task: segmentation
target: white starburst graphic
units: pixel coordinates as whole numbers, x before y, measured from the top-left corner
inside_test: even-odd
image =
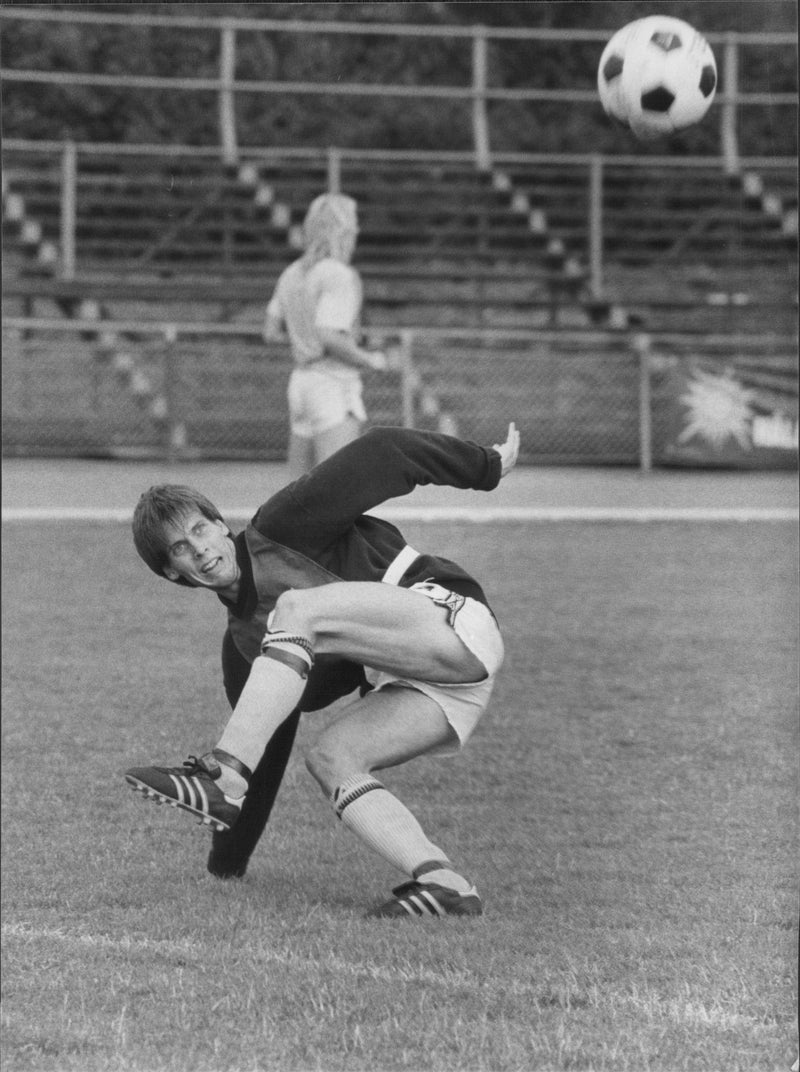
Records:
[[[718,449],[730,438],[734,439],[743,450],[751,450],[751,427],[752,417],[751,402],[755,393],[745,388],[729,375],[716,375],[699,371],[694,372],[687,391],[679,399],[690,410],[686,425],[677,440],[683,444],[696,435]]]

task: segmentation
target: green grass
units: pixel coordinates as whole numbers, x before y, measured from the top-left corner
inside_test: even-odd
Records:
[[[118,771],[139,761],[178,761],[212,742],[227,713],[217,669],[223,614],[213,598],[160,585],[134,557],[126,525],[4,525],[3,884],[3,1072],[390,1072],[544,1072],[548,1070],[787,1072],[796,1055],[797,843],[797,538],[789,525],[406,525],[408,539],[459,559],[483,578],[502,623],[509,653],[491,708],[464,754],[451,760],[423,759],[384,778],[476,880],[487,905],[484,919],[411,925],[362,920],[362,913],[401,879],[337,823],[298,756],[293,759],[273,819],[244,882],[219,883],[204,872],[208,835],[182,814],[155,808],[127,790]],[[301,744],[327,716],[306,719]]]

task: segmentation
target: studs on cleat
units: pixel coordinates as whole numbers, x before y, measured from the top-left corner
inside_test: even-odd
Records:
[[[168,804],[171,808],[184,810],[194,815],[198,824],[215,832],[226,832],[236,820],[241,808],[241,802],[237,803],[227,799],[208,776],[193,771],[189,774],[176,770],[156,768],[145,768],[128,771],[125,776],[130,788],[157,804]],[[168,778],[172,785],[167,787]],[[156,784],[150,784],[150,779]]]

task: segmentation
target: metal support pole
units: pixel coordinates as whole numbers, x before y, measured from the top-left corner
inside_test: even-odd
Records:
[[[60,232],[61,260],[60,277],[65,280],[75,279],[76,263],[76,240],[77,186],[77,148],[73,141],[65,141],[62,154]]]
[[[239,157],[237,141],[234,91],[236,56],[236,32],[234,23],[227,21],[222,24],[220,43],[220,76],[221,86],[219,96],[220,135],[223,163],[227,166],[237,166]]]
[[[327,188],[329,193],[341,193],[341,179],[342,153],[340,149],[333,147],[328,148],[327,163]]]
[[[473,100],[472,112],[473,136],[476,166],[480,171],[488,171],[491,167],[491,154],[490,150],[486,92],[487,87],[488,55],[486,26],[475,26],[473,33],[472,66],[473,82],[472,86]]]
[[[163,376],[163,395],[165,408],[164,421],[164,438],[163,442],[164,460],[170,464],[180,460],[186,445],[186,426],[178,417],[178,376],[176,346],[178,338],[177,328],[170,325],[165,329],[163,356],[164,361]]]
[[[721,146],[725,173],[729,176],[739,175],[740,167],[737,127],[738,81],[738,47],[735,33],[728,33],[726,37],[724,47],[724,69],[723,101],[721,111]]]
[[[646,336],[638,336],[634,341],[633,347],[638,357],[639,371],[639,464],[640,472],[649,473],[652,469],[652,415],[650,361],[650,339]]]
[[[589,183],[589,247],[590,269],[590,289],[593,299],[602,299],[603,288],[603,156],[596,153],[591,156]]]
[[[413,363],[413,332],[407,329],[400,332],[401,388],[402,426],[406,428],[415,428],[415,398],[419,378]]]

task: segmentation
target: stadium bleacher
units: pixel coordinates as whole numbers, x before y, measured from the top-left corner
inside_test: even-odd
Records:
[[[370,322],[397,325],[543,326],[565,316],[568,327],[587,324],[585,272],[589,228],[586,167],[560,164],[510,168],[513,187],[546,223],[535,227],[532,213],[520,212],[508,190],[496,188],[491,175],[468,164],[348,163],[341,182],[362,207],[357,264],[363,275]],[[292,236],[310,199],[326,187],[324,164],[302,161],[252,165],[255,183],[213,161],[91,156],[82,162],[78,176],[76,234],[78,283],[30,282],[49,273],[17,256],[18,271],[7,271],[6,298],[84,297],[145,305],[153,300],[153,283],[160,301],[180,305],[190,294],[205,302],[215,298],[224,317],[262,303],[278,273],[298,251]],[[606,165],[603,190],[603,243],[608,291],[639,310],[640,321],[662,330],[686,328],[687,313],[701,304],[705,330],[723,315],[727,326],[755,329],[760,321],[774,325],[777,309],[791,309],[796,287],[796,233],[783,227],[784,214],[768,214],[748,199],[743,189],[703,167],[654,170]],[[53,243],[60,239],[61,175],[57,160],[13,159],[6,162],[8,189],[24,200],[27,215]],[[548,260],[548,245],[555,239],[583,270],[565,273],[563,260]],[[789,174],[774,174],[769,182],[781,185],[780,205],[797,210]],[[20,247],[18,228],[3,222],[7,256]],[[672,279],[669,302],[664,300],[664,272]],[[712,298],[719,294],[745,295],[734,303]]]
[[[469,162],[345,161],[341,186],[360,201],[360,233],[356,261],[365,281],[366,323],[371,330],[453,329],[455,336],[417,345],[414,360],[428,391],[419,417],[456,414],[458,430],[479,438],[494,420],[485,405],[486,373],[492,377],[493,406],[524,400],[526,442],[539,459],[632,461],[637,449],[626,431],[618,443],[612,413],[627,412],[627,427],[635,426],[636,391],[628,358],[612,368],[619,346],[596,334],[602,327],[684,333],[768,333],[784,367],[796,329],[796,235],[744,189],[699,166],[662,171],[605,165],[603,195],[605,297],[600,302],[587,291],[588,183],[586,167],[561,163],[508,167],[503,174],[479,171]],[[4,207],[16,196],[16,219],[4,219],[4,314],[118,320],[212,321],[257,325],[278,272],[298,253],[298,227],[308,203],[329,181],[324,160],[250,161],[247,168],[227,169],[214,159],[86,154],[77,172],[75,278],[61,278],[51,257],[37,256],[43,245],[60,241],[62,175],[57,157],[6,154]],[[110,354],[98,335],[59,348],[58,359],[28,350],[50,388],[61,393],[61,413],[47,433],[55,444],[101,441],[103,420],[94,434],[84,388],[70,404],[70,383],[92,382],[93,414],[113,414],[114,437],[130,446],[165,439],[162,348],[129,334],[121,336],[122,354]],[[264,348],[260,341],[227,338],[208,346],[181,340],[171,349],[179,367],[196,370],[182,436],[210,452],[236,413],[240,450],[256,453],[266,437],[263,397],[253,386],[263,378]],[[519,374],[525,363],[509,340],[471,340],[468,331],[558,331],[536,357],[536,378]],[[385,391],[368,383],[369,409],[375,420],[399,421],[401,416]],[[229,405],[221,406],[219,390],[197,388],[215,380],[207,360],[226,365]],[[595,354],[609,350],[601,383],[591,385],[591,367],[579,359],[588,347]],[[268,440],[281,444],[287,435],[282,407],[270,407]],[[270,372],[279,398],[288,371],[278,352]],[[557,432],[557,415],[568,410],[581,436]],[[772,176],[784,182],[781,205],[792,210],[788,176]],[[26,391],[9,370],[6,379],[11,393]],[[17,421],[13,414],[5,433],[12,438]],[[63,373],[77,361],[83,375]],[[612,310],[625,312],[619,323],[609,319]],[[581,399],[593,400],[585,414]]]

